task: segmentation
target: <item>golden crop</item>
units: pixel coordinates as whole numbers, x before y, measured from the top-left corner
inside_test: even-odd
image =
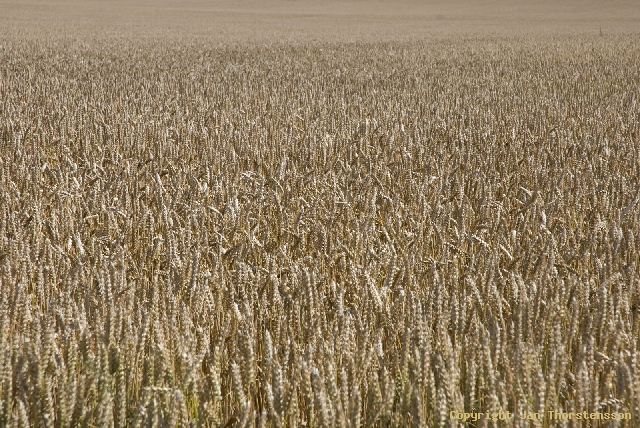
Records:
[[[462,426],[464,413],[516,414],[514,419],[495,418],[497,426],[557,426],[548,414],[632,414],[616,426],[633,426],[640,417],[640,248],[640,40],[633,36],[575,36],[562,38],[457,38],[450,40],[339,43],[306,41],[241,45],[126,39],[3,41],[0,56],[0,426],[162,426],[277,427]],[[467,426],[493,426],[494,421],[468,418]],[[615,426],[600,419],[590,426]]]

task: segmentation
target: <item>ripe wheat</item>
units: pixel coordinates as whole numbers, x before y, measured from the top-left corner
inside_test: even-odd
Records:
[[[640,149],[640,44],[637,37],[573,37],[563,39],[460,39],[452,43],[438,41],[373,43],[288,42],[239,47],[172,41],[79,42],[69,39],[34,44],[8,39],[2,51],[0,113],[0,426],[258,426],[263,427],[460,426],[450,412],[621,412],[640,418],[639,317]],[[526,421],[515,418],[498,426],[556,426],[551,419]]]

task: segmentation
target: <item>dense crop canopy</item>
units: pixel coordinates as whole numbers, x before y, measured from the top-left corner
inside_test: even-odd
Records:
[[[540,424],[554,426],[547,412],[614,412],[640,418],[639,292],[640,188],[640,44],[634,37],[505,38],[362,43],[289,42],[242,46],[173,41],[57,40],[39,43],[7,41],[2,48],[0,118],[0,426],[186,426],[192,421],[198,426],[456,426],[466,412],[515,412],[508,426],[530,426],[522,412],[546,415]]]

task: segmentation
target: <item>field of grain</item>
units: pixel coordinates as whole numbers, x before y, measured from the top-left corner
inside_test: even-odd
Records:
[[[612,30],[611,13],[600,21],[579,16],[566,29],[536,15],[540,25],[507,35],[492,30],[508,20],[486,21],[437,4],[410,19],[411,7],[392,16],[381,6],[362,16],[339,2],[334,16],[297,3],[279,3],[278,13],[249,14],[230,3],[209,16],[189,8],[201,18],[187,31],[167,13],[139,6],[140,23],[100,11],[114,21],[100,24],[88,3],[26,6],[4,2],[0,46],[0,427],[391,427],[414,426],[525,427],[638,426],[640,418],[640,34]],[[206,31],[212,15],[222,32]],[[45,26],[43,17],[55,11],[59,19]],[[455,26],[464,20],[474,30],[467,34]],[[627,25],[638,25],[637,16],[627,13]]]

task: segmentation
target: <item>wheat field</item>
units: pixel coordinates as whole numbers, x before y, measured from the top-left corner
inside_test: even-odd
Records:
[[[508,36],[476,28],[472,35],[455,31],[410,37],[373,36],[367,25],[378,26],[374,18],[356,30],[334,37],[313,28],[301,36],[279,34],[272,21],[260,21],[268,38],[234,34],[237,16],[228,12],[224,37],[176,28],[144,28],[90,31],[85,17],[45,27],[33,11],[4,7],[14,20],[0,34],[0,426],[12,427],[567,427],[633,427],[640,418],[640,37],[634,33],[572,30],[564,34],[534,30]],[[23,12],[39,23],[32,28],[19,18]]]

